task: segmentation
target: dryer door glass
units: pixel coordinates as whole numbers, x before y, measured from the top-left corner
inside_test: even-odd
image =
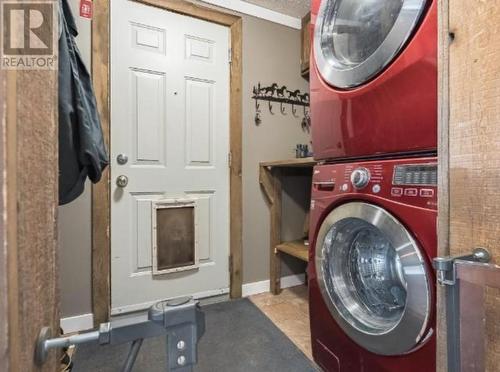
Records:
[[[316,22],[315,35],[315,56],[318,67],[323,77],[332,85],[342,88],[349,88],[357,86],[372,78],[388,65],[407,41],[425,8],[426,0],[323,0],[320,9]]]
[[[320,288],[326,303],[341,327],[359,344],[376,353],[388,355],[402,354],[413,349],[423,336],[429,319],[431,286],[423,258],[417,245],[407,230],[390,214],[382,208],[369,204],[356,202],[343,205],[333,210],[322,225],[316,246],[316,265]]]

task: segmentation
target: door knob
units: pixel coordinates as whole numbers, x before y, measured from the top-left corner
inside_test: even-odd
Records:
[[[118,164],[123,165],[127,163],[128,161],[128,156],[125,154],[122,153],[117,156],[117,162]]]
[[[124,175],[121,175],[117,177],[116,182],[117,186],[123,188],[127,186],[128,182],[128,177]]]

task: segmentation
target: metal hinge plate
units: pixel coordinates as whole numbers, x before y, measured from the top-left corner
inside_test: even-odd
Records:
[[[437,275],[437,282],[441,285],[445,285],[454,286],[456,283],[456,278],[455,261],[458,260],[467,261],[488,263],[491,258],[490,254],[487,249],[479,247],[480,248],[475,248],[471,254],[458,256],[441,257],[437,257],[433,259],[433,266],[436,271]]]

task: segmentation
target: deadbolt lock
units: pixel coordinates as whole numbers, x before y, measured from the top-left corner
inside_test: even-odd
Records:
[[[117,177],[116,182],[117,186],[123,188],[127,186],[128,184],[128,177],[124,175],[121,175]]]
[[[127,163],[128,161],[128,156],[125,154],[122,153],[117,156],[117,162],[119,165],[123,165]]]

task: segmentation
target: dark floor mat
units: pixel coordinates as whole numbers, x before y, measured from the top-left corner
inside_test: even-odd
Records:
[[[215,304],[203,307],[206,317],[206,332],[200,341],[198,353],[199,362],[194,370],[198,372],[247,372],[254,371],[265,372],[269,371],[278,372],[301,372],[316,371],[309,359],[252,303],[246,299]],[[79,346],[74,359],[74,372],[118,372],[123,364],[129,345],[113,346]],[[145,339],[135,365],[134,372],[166,372],[165,338]]]

